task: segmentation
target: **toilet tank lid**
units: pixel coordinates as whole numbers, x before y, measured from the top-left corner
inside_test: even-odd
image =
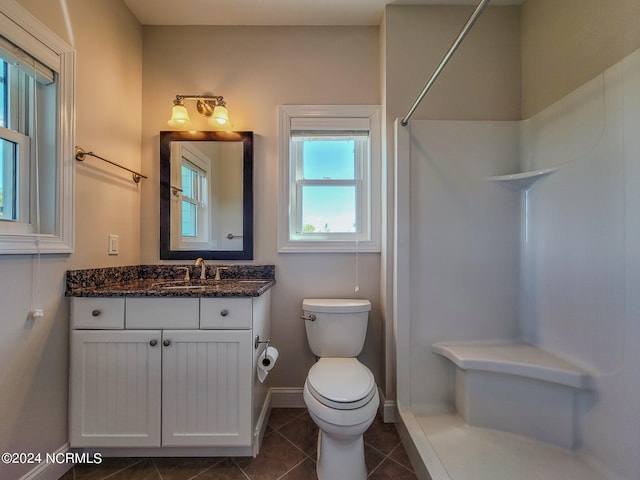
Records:
[[[360,299],[303,299],[303,310],[305,311],[323,313],[341,313],[364,312],[371,310],[371,304],[368,300]]]

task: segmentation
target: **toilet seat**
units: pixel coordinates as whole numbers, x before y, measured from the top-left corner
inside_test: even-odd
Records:
[[[370,370],[355,358],[321,358],[309,371],[306,383],[310,392],[316,400],[328,407],[339,410],[352,410],[360,408],[370,402],[376,392],[375,380]]]

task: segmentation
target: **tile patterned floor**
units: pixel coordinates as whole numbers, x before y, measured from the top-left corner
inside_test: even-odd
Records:
[[[316,479],[315,464],[317,428],[305,409],[273,409],[261,449],[257,457],[199,458],[104,458],[101,465],[77,465],[59,480],[312,480]],[[365,459],[370,480],[417,480],[394,425],[384,423],[378,416],[365,435]]]

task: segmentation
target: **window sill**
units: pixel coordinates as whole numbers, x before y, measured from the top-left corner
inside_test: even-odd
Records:
[[[328,242],[300,241],[298,242],[289,242],[279,245],[278,253],[357,253],[381,253],[380,246],[370,242],[360,242],[356,245],[354,241],[346,242]]]

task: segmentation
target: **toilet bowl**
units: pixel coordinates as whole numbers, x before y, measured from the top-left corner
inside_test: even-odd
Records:
[[[321,358],[311,369],[305,383],[303,397],[311,417],[320,429],[318,440],[317,474],[319,480],[339,479],[346,480],[364,480],[367,476],[364,458],[364,448],[363,435],[375,418],[379,403],[379,396],[373,376],[367,367],[354,358]]]
[[[372,372],[355,358],[362,350],[371,304],[366,300],[354,299],[304,299],[303,306],[307,337],[312,350],[320,359],[309,369],[303,392],[303,397],[311,417],[319,428],[318,443],[317,474],[318,480],[365,480],[367,476],[365,463],[363,434],[373,422],[380,402],[377,388]]]

